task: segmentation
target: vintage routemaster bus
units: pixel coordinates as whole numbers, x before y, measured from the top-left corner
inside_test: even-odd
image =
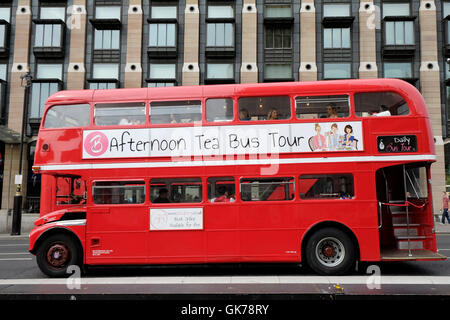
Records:
[[[350,272],[359,261],[439,260],[446,258],[437,253],[430,184],[430,166],[435,160],[435,151],[426,104],[416,88],[405,82],[393,79],[305,82],[198,86],[188,87],[63,91],[54,94],[47,101],[39,133],[33,170],[42,175],[41,215],[30,235],[29,251],[36,255],[39,268],[48,276],[65,276],[68,266],[228,263],[257,262],[288,262],[305,264],[319,274],[342,274]]]

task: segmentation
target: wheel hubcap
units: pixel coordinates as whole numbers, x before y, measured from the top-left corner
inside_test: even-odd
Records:
[[[337,239],[333,237],[328,237],[319,241],[317,245],[315,251],[317,260],[323,265],[329,267],[334,267],[339,265],[344,260],[345,256],[345,248],[343,244]]]
[[[68,262],[70,258],[70,251],[68,247],[64,244],[53,244],[49,249],[47,252],[47,261],[49,265],[53,267],[58,268],[65,266]]]

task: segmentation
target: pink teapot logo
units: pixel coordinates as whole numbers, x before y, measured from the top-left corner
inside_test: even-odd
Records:
[[[96,157],[100,156],[105,153],[107,149],[109,144],[108,139],[104,133],[97,131],[91,133],[86,136],[84,143],[84,150],[90,155]]]

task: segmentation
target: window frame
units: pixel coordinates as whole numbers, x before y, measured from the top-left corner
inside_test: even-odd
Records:
[[[297,195],[301,202],[302,201],[321,201],[319,202],[328,201],[334,201],[353,200],[357,199],[357,194],[356,190],[357,190],[356,186],[357,186],[355,179],[355,175],[352,173],[339,172],[341,173],[303,173],[297,176],[298,182],[298,193],[295,194]],[[345,175],[351,177],[352,182],[353,194],[351,198],[346,198],[342,199],[340,196],[336,197],[328,197],[330,198],[322,197],[324,198],[316,197],[308,198],[302,197],[300,184],[301,184],[302,177],[309,176],[321,176],[325,177],[330,176],[343,176]]]
[[[280,202],[284,203],[288,202],[292,202],[296,200],[296,188],[297,190],[296,180],[295,176],[273,176],[269,177],[240,177],[237,181],[239,188],[238,187],[239,198],[242,203],[251,203],[255,202],[260,203],[273,203]],[[272,183],[279,182],[279,185],[284,184],[291,185],[293,189],[293,196],[291,199],[291,194],[289,194],[289,199],[261,200],[260,199],[256,200],[251,199],[249,200],[244,200],[242,193],[244,188],[242,188],[243,180],[254,180],[252,183],[257,182],[261,183],[261,181],[268,180],[273,180]],[[267,184],[272,182],[262,182],[263,184]],[[289,179],[291,180],[282,181],[282,179]],[[274,181],[278,179],[281,181]],[[285,194],[286,196],[286,191]]]
[[[147,187],[148,189],[147,182],[145,179],[118,179],[116,180],[93,180],[92,179],[90,188],[91,190],[91,203],[95,206],[140,206],[147,205],[148,203],[148,195],[147,197],[148,192]],[[143,202],[135,203],[96,203],[95,200],[95,195],[94,191],[96,187],[95,184],[99,182],[103,182],[118,183],[124,182],[123,183],[129,182],[130,183],[135,183],[142,182],[142,184],[144,192],[144,200]],[[100,187],[106,187],[104,186],[97,186]],[[112,189],[115,186],[111,186]]]

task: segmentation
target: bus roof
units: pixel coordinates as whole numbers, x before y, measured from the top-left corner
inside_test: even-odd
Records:
[[[94,103],[99,102],[130,101],[135,101],[175,99],[200,99],[204,97],[224,97],[238,95],[242,96],[271,95],[300,94],[304,95],[311,94],[328,94],[348,92],[390,91],[397,92],[415,103],[416,113],[426,115],[425,103],[418,103],[424,99],[417,89],[407,82],[397,79],[380,79],[366,79],[332,80],[308,82],[289,82],[267,83],[238,84],[216,85],[182,86],[155,88],[132,88],[97,90],[66,90],[60,91],[50,96],[47,101],[47,107],[57,104]]]

